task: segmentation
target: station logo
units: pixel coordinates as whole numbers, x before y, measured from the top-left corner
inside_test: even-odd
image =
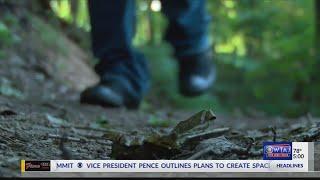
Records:
[[[29,161],[21,160],[21,172],[32,171],[50,171],[50,161]]]
[[[263,145],[263,159],[266,160],[292,160],[292,142],[264,142]]]

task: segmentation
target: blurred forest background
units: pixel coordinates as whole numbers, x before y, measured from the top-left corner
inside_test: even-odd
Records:
[[[135,46],[145,53],[149,59],[151,66],[153,78],[153,89],[150,96],[156,97],[161,105],[170,105],[179,108],[190,108],[195,109],[212,108],[222,112],[261,113],[265,113],[269,115],[279,115],[293,117],[304,115],[310,113],[314,115],[320,115],[320,101],[319,60],[319,40],[320,36],[319,21],[320,6],[318,0],[207,0],[207,8],[213,18],[210,28],[210,38],[215,55],[214,61],[216,62],[218,71],[218,79],[213,90],[208,94],[194,99],[184,98],[177,93],[176,86],[176,67],[171,55],[173,50],[166,42],[162,41],[162,36],[167,24],[166,20],[161,13],[161,2],[157,0],[137,0],[137,31],[134,41]],[[90,43],[89,38],[90,26],[86,0],[51,0],[49,5],[53,11],[52,15],[59,17],[68,25],[76,26],[77,31],[85,32],[86,36],[78,38],[79,43],[86,51],[90,50]],[[7,36],[6,22],[0,22],[0,36]],[[142,106],[150,106],[148,99]],[[70,33],[76,35],[76,29]]]

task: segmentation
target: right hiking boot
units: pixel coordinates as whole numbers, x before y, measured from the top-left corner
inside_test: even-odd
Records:
[[[179,69],[179,92],[183,95],[187,97],[192,97],[199,96],[207,92],[212,86],[214,82],[216,77],[216,73],[215,66],[212,59],[212,52],[209,50],[198,54],[188,56],[178,59]]]

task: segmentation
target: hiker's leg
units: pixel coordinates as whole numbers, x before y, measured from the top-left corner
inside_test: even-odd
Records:
[[[131,42],[134,35],[135,23],[135,4],[134,0],[89,0],[88,2],[89,8],[91,28],[92,46],[93,52],[96,57],[101,61],[110,61],[114,59],[118,60],[120,55],[120,57],[132,54],[132,47]]]
[[[119,95],[117,98],[110,98],[108,94],[99,90],[90,88],[82,94],[81,101],[92,104],[96,104],[120,106],[130,106],[127,104],[134,104],[133,106],[137,105],[147,90],[149,85],[149,74],[144,56],[132,49],[132,41],[135,31],[135,0],[89,0],[89,8],[91,24],[92,46],[93,52],[99,61],[94,68],[101,78],[101,81],[99,87],[103,86],[103,89],[110,88]],[[115,101],[115,99],[121,99],[126,102]]]
[[[205,8],[205,0],[162,0],[164,14],[168,17],[169,25],[165,37],[166,40],[171,43],[174,48],[175,55],[178,61],[179,69],[179,87],[180,93],[186,96],[195,96],[200,95],[207,91],[213,84],[215,77],[215,69],[212,61],[211,50],[208,35],[208,25],[211,19]]]
[[[186,56],[200,53],[207,50],[210,46],[208,36],[208,25],[210,21],[210,17],[207,13],[205,5],[206,1],[204,0],[162,0],[163,8],[163,13],[167,16],[169,23],[168,28],[166,32],[165,39],[170,42],[173,46],[175,50],[175,55],[179,57],[182,56]]]

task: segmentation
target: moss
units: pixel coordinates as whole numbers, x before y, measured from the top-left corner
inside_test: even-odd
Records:
[[[7,25],[0,21],[0,47],[5,47],[12,44],[13,43],[13,39],[12,32],[11,34],[9,27],[8,29]]]

